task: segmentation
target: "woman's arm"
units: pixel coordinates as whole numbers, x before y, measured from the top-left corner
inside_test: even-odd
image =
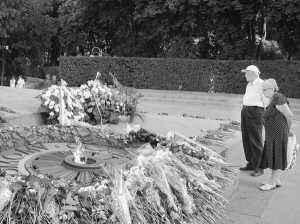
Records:
[[[270,99],[267,98],[263,95],[265,94],[261,94],[260,96],[263,104],[264,109],[266,109],[266,108],[270,102]]]
[[[280,105],[276,105],[276,107],[286,118],[288,125],[289,130],[289,134],[292,134],[291,129],[292,122],[293,118],[293,115],[290,109],[287,104],[287,103]]]

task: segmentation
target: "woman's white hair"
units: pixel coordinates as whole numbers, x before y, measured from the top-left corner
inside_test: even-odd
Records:
[[[262,88],[273,88],[275,92],[278,92],[279,88],[275,79],[269,79],[265,80],[262,84]]]

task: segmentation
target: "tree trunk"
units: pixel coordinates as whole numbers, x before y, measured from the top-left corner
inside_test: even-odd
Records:
[[[248,38],[249,50],[250,50],[249,55],[250,56],[254,58],[255,58],[255,54],[256,52],[255,48],[256,36],[256,30],[253,23],[247,23],[246,26],[246,30]]]
[[[260,61],[261,54],[263,43],[266,39],[266,29],[267,21],[266,10],[265,1],[263,0],[261,0],[261,6],[262,22],[262,34],[260,42],[258,47],[257,48],[256,56],[256,60]]]
[[[254,59],[255,58],[256,48],[256,29],[253,23],[251,23],[251,33],[252,37],[251,42],[251,51],[250,49],[251,55]]]
[[[59,41],[58,34],[56,35],[51,37],[51,46],[50,55],[51,65],[54,66],[58,66],[59,62],[58,63],[58,59],[60,55],[60,48],[59,44],[60,45]]]
[[[4,82],[5,78],[4,79],[5,68],[5,64],[6,52],[5,43],[2,43],[2,47],[1,45],[2,51],[2,59],[1,57],[2,61],[1,78],[1,86],[4,86]]]

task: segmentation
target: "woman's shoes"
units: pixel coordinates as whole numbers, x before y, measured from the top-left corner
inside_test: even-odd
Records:
[[[281,182],[276,180],[275,183],[275,184],[277,188],[281,187]],[[267,183],[267,182],[263,182],[262,185],[268,184]]]
[[[267,183],[260,187],[260,190],[267,191],[271,190],[276,188],[276,185],[271,185]]]

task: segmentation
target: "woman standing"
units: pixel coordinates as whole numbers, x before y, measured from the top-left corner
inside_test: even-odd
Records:
[[[10,81],[10,87],[11,87],[15,88],[16,86],[16,80],[14,76],[13,75]]]
[[[103,87],[103,84],[101,80],[100,81],[101,73],[99,72],[97,72],[96,75],[94,82],[94,88],[101,87]]]
[[[265,142],[263,151],[260,162],[260,168],[264,169],[269,168],[273,171],[269,181],[262,184],[264,185],[259,188],[265,191],[273,189],[281,186],[279,175],[280,170],[285,170],[287,165],[287,152],[288,136],[292,135],[291,128],[292,121],[293,115],[289,107],[289,103],[285,97],[281,94],[277,92],[279,89],[275,80],[273,79],[267,79],[262,84],[262,91],[263,93],[262,98],[269,98],[269,103],[266,107],[266,110],[264,115],[265,129]]]
[[[18,80],[17,83],[17,88],[25,88],[25,82],[22,76],[23,75],[20,75]]]

